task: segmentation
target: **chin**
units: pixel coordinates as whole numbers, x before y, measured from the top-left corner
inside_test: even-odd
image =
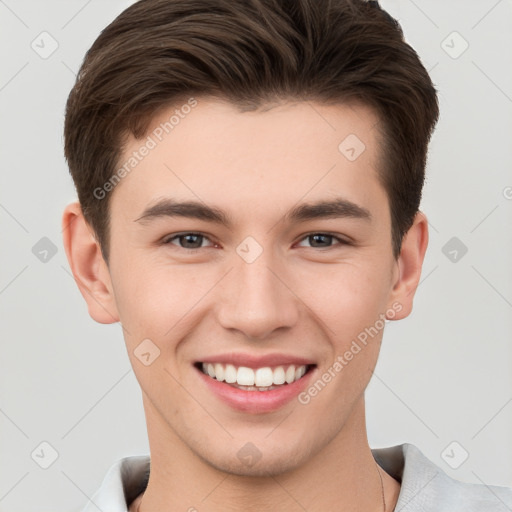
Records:
[[[236,459],[227,460],[225,459],[217,462],[213,461],[208,461],[212,466],[225,473],[232,475],[244,477],[252,477],[256,478],[261,477],[268,478],[270,475],[274,477],[292,471],[300,466],[300,462],[296,460],[292,460],[286,455],[281,456],[273,454],[272,458],[263,457],[260,461],[251,466]]]
[[[305,451],[305,445],[304,441],[300,442],[292,446],[288,443],[279,442],[279,446],[268,446],[260,450],[255,443],[248,442],[241,444],[241,448],[233,453],[233,440],[225,451],[216,451],[215,453],[203,454],[198,454],[201,459],[209,465],[214,468],[227,474],[246,477],[262,477],[277,476],[294,470],[301,466],[309,458],[311,454]]]

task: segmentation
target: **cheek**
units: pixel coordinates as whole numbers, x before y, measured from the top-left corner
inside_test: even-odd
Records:
[[[139,343],[145,338],[153,339],[162,352],[172,350],[172,340],[189,322],[189,318],[196,310],[201,308],[201,302],[218,278],[210,272],[174,265],[163,265],[158,262],[147,260],[138,262],[132,258],[129,266],[120,257],[113,280],[113,284],[121,322],[125,328],[125,338],[130,347]]]
[[[112,279],[119,313],[129,345],[140,343],[143,338],[153,339],[164,351],[172,348],[171,340],[184,330],[189,330],[192,317],[196,318],[199,312],[208,308],[209,295],[225,273],[225,268],[203,265],[169,265],[156,258],[139,258],[132,254],[129,258],[123,254],[118,254],[112,260]],[[302,263],[296,267],[290,266],[283,277],[293,292],[288,299],[296,302],[296,308],[306,308],[306,315],[312,314],[322,321],[326,336],[344,344],[366,327],[373,324],[385,307],[389,292],[388,273],[382,261],[368,255],[357,260],[330,264]]]
[[[389,293],[388,273],[378,265],[362,261],[361,263],[347,263],[332,265],[328,268],[311,267],[309,271],[302,271],[300,282],[296,282],[297,289],[301,290],[298,294],[306,304],[322,321],[329,337],[337,339],[342,343],[346,343],[347,339],[356,336],[363,329],[373,324],[385,310]]]
[[[176,381],[181,379],[179,368],[175,363],[175,354],[180,339],[187,334],[183,329],[187,324],[188,315],[199,299],[200,290],[195,289],[194,278],[190,278],[176,267],[164,269],[145,263],[137,267],[131,259],[131,267],[122,272],[122,265],[118,266],[117,279],[113,280],[120,319],[123,326],[124,338],[128,355],[136,377],[142,389],[155,407],[163,407],[159,397],[163,397],[162,388],[166,389],[165,396],[181,397],[180,387]],[[172,415],[178,402],[176,398],[170,401],[165,400],[168,415]]]
[[[385,326],[382,316],[386,311],[389,284],[381,270],[370,265],[352,266],[346,265],[324,275],[317,273],[315,278],[308,276],[316,285],[309,287],[307,304],[319,319],[325,335],[324,350],[317,378],[300,398],[300,403],[306,405],[312,419],[324,415],[326,423],[330,419],[335,418],[330,425],[334,429],[346,420],[356,401],[365,391],[378,358],[382,336]]]
[[[151,265],[139,264],[134,260],[128,261],[118,258],[112,268],[112,282],[121,323],[125,329],[125,337],[130,344],[136,343],[140,336],[149,338],[158,337],[172,326],[173,314],[175,310],[172,306],[173,297],[181,291],[171,282],[157,278],[158,274]],[[165,311],[168,315],[162,315]]]

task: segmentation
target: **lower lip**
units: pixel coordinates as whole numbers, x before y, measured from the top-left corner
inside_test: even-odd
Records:
[[[272,390],[264,391],[246,391],[217,380],[212,378],[205,374],[199,369],[195,368],[202,380],[208,387],[219,399],[233,408],[243,412],[256,414],[275,411],[298,396],[303,389],[307,386],[313,375],[317,367],[312,367],[302,378],[290,384],[284,384]]]

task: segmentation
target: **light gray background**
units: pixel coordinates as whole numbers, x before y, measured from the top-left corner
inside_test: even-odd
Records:
[[[431,222],[430,243],[413,315],[402,321],[388,324],[380,359],[367,393],[369,439],[373,447],[412,442],[449,474],[463,481],[512,486],[512,264],[512,148],[512,4],[510,0],[382,0],[382,5],[401,21],[407,39],[418,52],[439,90],[442,117],[432,142],[423,207]],[[1,183],[0,212],[2,243],[0,274],[1,339],[0,376],[0,511],[79,511],[98,487],[108,467],[121,456],[149,453],[139,388],[128,361],[120,325],[97,325],[88,315],[86,307],[70,273],[61,240],[62,208],[76,196],[62,153],[63,108],[83,56],[102,28],[132,1],[70,0],[0,0],[1,43],[0,104]],[[58,49],[45,60],[30,47],[33,40],[42,47],[42,31],[47,31],[58,43]],[[31,250],[45,236],[56,245],[57,253],[43,263]],[[469,249],[453,263],[441,250],[455,236]],[[48,442],[58,453],[58,459],[46,470],[38,465],[50,461],[51,450],[41,442]],[[457,469],[451,469],[462,460],[466,450],[470,457]],[[45,39],[46,52],[52,41]]]

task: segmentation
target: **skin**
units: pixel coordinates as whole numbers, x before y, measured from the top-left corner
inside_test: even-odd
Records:
[[[259,111],[241,113],[229,103],[212,98],[197,98],[199,104],[115,187],[111,200],[111,229],[109,267],[104,263],[98,244],[77,203],[68,204],[63,215],[64,243],[70,266],[94,320],[101,323],[121,322],[132,368],[141,387],[151,451],[151,475],[140,510],[218,512],[276,510],[285,511],[382,511],[381,481],[366,435],[364,393],[378,358],[382,330],[306,405],[294,399],[276,411],[264,414],[239,412],[217,399],[202,383],[192,365],[206,356],[232,352],[262,355],[277,352],[305,357],[316,361],[316,382],[360,333],[399,305],[393,321],[409,315],[428,241],[427,219],[420,211],[405,237],[398,260],[393,257],[388,199],[376,173],[379,166],[378,117],[366,106],[283,102]],[[135,221],[153,201],[169,196],[181,200],[197,200],[226,211],[233,223],[231,227],[184,217],[162,217],[146,223]],[[299,204],[331,199],[336,195],[369,210],[372,219],[345,217],[287,223],[284,214]],[[355,134],[367,147],[355,161],[349,161],[337,148],[348,134]],[[133,353],[142,340],[149,339],[160,349],[160,356],[146,367]],[[235,250],[248,235],[254,238],[263,250],[256,260],[248,264]],[[381,469],[388,512],[395,507],[400,484]],[[262,456],[251,467],[237,457],[238,450],[250,441]],[[198,232],[207,238],[193,238],[199,248],[188,252],[186,242],[168,235]],[[175,106],[153,118],[149,133],[172,114]],[[327,232],[352,243],[348,244],[326,237],[317,242],[307,235]],[[131,139],[126,146],[122,162],[144,142]],[[129,509],[135,511],[141,502],[138,498]]]

